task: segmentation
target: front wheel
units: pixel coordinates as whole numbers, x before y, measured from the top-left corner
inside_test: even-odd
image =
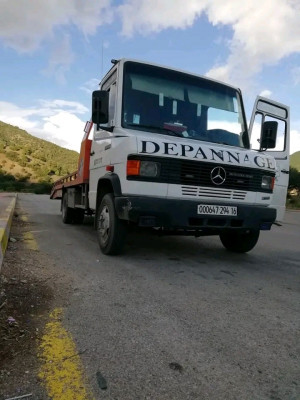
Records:
[[[125,241],[126,233],[126,229],[125,222],[119,219],[115,210],[113,194],[107,193],[103,198],[97,210],[96,219],[96,223],[97,235],[100,248],[103,254],[110,255],[114,255],[119,254],[122,250]]]
[[[244,253],[248,252],[254,248],[257,243],[259,237],[260,231],[258,230],[250,230],[243,232],[224,232],[220,234],[220,239],[224,247],[229,251],[239,253]]]

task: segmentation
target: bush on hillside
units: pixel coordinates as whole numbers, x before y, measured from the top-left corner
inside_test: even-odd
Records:
[[[300,189],[300,172],[295,168],[291,167],[290,169],[289,178],[289,189]]]
[[[24,192],[40,194],[50,194],[51,190],[52,184],[51,182],[42,180],[37,183],[28,182],[28,176],[21,176],[20,174],[16,177],[8,173],[4,172],[0,169],[0,191],[15,192]]]

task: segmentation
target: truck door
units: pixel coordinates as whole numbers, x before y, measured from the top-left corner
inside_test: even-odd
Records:
[[[99,127],[95,126],[91,150],[90,167],[90,176],[89,195],[90,209],[96,209],[97,191],[98,183],[99,179],[107,173],[105,167],[110,164],[110,159],[111,155],[110,153],[112,137],[114,136],[113,131],[115,115],[117,91],[117,71],[115,68],[102,85],[101,90],[109,92],[109,120],[107,124],[102,124]]]
[[[256,150],[260,150],[260,142],[262,130],[262,124],[266,121],[275,121],[278,123],[278,127],[275,148],[264,151],[264,153],[274,157],[276,161],[276,176],[272,202],[270,206],[277,208],[277,221],[282,221],[284,217],[287,191],[289,180],[289,159],[290,137],[290,118],[289,107],[266,98],[258,96],[255,102],[251,118],[249,129],[251,140],[252,149]]]

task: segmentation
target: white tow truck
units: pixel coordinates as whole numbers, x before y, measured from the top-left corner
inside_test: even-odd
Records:
[[[257,97],[248,130],[241,92],[238,88],[201,76],[154,64],[127,59],[112,60],[113,66],[100,83],[100,89],[92,94],[92,117],[86,126],[77,171],[61,179],[54,184],[50,198],[62,200],[62,217],[64,223],[82,223],[85,214],[95,214],[95,226],[100,247],[104,254],[120,254],[126,238],[127,227],[132,224],[153,229],[161,234],[204,236],[217,234],[226,249],[235,252],[249,252],[256,244],[261,230],[270,230],[273,224],[283,220],[289,174],[289,107],[266,98]]]

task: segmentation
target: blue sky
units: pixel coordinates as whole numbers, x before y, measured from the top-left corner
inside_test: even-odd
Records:
[[[78,151],[85,122],[90,116],[91,93],[111,65],[109,60],[124,57],[150,61],[212,77],[242,88],[247,115],[249,120],[256,95],[261,94],[291,106],[291,154],[300,149],[300,0],[148,0],[51,0],[0,0],[0,120],[20,127],[37,136]]]

